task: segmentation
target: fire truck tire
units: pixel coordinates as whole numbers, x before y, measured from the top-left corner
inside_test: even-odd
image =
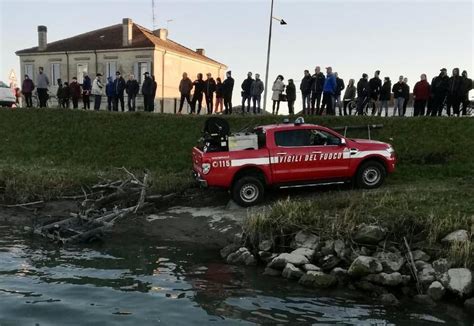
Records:
[[[262,181],[255,177],[251,176],[246,176],[237,180],[234,184],[231,191],[232,197],[235,202],[239,205],[243,207],[247,207],[255,205],[261,201],[264,195],[264,187]]]
[[[356,177],[356,183],[359,188],[368,189],[372,189],[380,187],[383,183],[385,178],[386,173],[385,168],[382,164],[376,161],[369,161],[362,164],[359,168]]]

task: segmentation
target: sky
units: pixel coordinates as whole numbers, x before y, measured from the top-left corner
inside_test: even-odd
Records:
[[[422,73],[427,73],[429,80],[439,73],[439,69],[445,67],[450,71],[455,67],[468,71],[470,77],[474,75],[473,27],[474,7],[472,0],[409,0],[274,0],[274,16],[285,20],[288,24],[283,26],[274,20],[269,78],[270,85],[278,74],[294,79],[298,87],[305,68],[312,72],[317,65],[323,67],[330,66],[347,82],[351,77],[358,81],[364,72],[372,76],[375,70],[381,70],[381,77],[389,76],[395,82],[399,75],[407,76],[412,87]],[[126,17],[145,27],[152,28],[169,27],[169,38],[193,49],[204,48],[207,56],[226,64],[233,73],[236,83],[234,91],[234,106],[240,103],[240,86],[248,71],[260,74],[264,81],[268,38],[271,0],[212,1],[196,0],[155,0],[155,26],[153,26],[151,0],[28,0],[0,0],[0,80],[7,81],[11,68],[19,75],[19,58],[15,55],[15,51],[37,45],[37,25],[48,26],[48,42],[50,42],[119,23]],[[296,109],[301,107],[301,97],[298,93]],[[282,104],[281,112],[287,112],[286,104]]]

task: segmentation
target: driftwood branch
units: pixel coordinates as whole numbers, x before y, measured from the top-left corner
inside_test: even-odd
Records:
[[[147,202],[147,188],[150,181],[149,173],[146,170],[141,181],[132,173],[125,168],[122,168],[126,175],[126,179],[122,180],[110,181],[103,180],[100,184],[95,185],[90,188],[93,192],[89,193],[82,187],[83,194],[77,197],[77,199],[83,199],[78,206],[80,212],[72,212],[64,219],[35,228],[33,233],[44,237],[57,243],[66,244],[82,242],[86,242],[101,238],[103,234],[111,229],[116,222],[132,214],[137,213],[152,204]],[[42,201],[38,202],[15,205],[11,205],[11,207],[17,207],[21,205],[33,205],[43,203]],[[162,196],[155,196],[154,199],[165,198]]]
[[[45,202],[41,200],[42,201],[38,201],[26,203],[15,204],[9,205],[0,205],[2,207],[9,208],[24,207],[37,205],[42,204]]]
[[[410,269],[414,278],[416,282],[416,284],[417,290],[419,294],[422,294],[422,288],[420,282],[418,278],[418,273],[414,260],[413,255],[407,240],[405,236],[404,239],[404,243],[407,249],[407,254],[409,262]]]

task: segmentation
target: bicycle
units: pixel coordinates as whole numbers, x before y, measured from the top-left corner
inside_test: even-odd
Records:
[[[358,98],[355,98],[349,102],[347,106],[348,111],[349,115],[359,115],[358,112]],[[371,99],[367,97],[363,104],[363,108],[362,115],[366,116],[369,115],[369,110],[371,107],[371,103],[372,103]]]

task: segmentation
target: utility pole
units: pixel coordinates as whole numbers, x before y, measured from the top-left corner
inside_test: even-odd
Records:
[[[267,107],[266,108],[267,98],[267,93],[269,85],[268,84],[270,58],[271,42],[272,32],[273,14],[273,10],[274,0],[271,0],[270,22],[269,29],[268,47],[267,52],[266,72],[265,77],[264,95],[263,106],[263,110],[266,111]]]
[[[152,29],[155,30],[156,30],[156,26],[155,9],[155,0],[152,0]]]

